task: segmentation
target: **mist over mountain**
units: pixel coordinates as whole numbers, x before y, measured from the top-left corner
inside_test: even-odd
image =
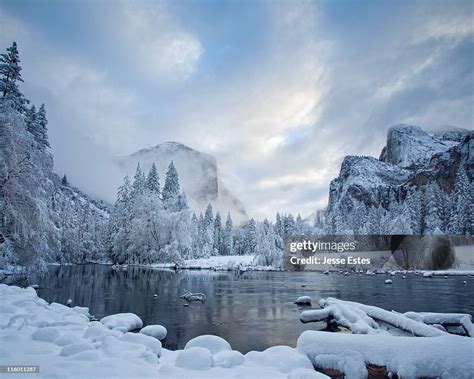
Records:
[[[180,178],[180,184],[187,197],[190,207],[198,213],[205,210],[208,203],[212,203],[214,209],[219,211],[223,214],[231,213],[234,220],[237,224],[247,220],[247,213],[243,203],[230,192],[220,181],[216,158],[208,154],[203,153],[178,142],[166,142],[150,148],[140,150],[130,155],[119,158],[118,163],[123,175],[132,174],[139,162],[143,170],[148,171],[154,162],[162,179],[170,162],[173,161]]]

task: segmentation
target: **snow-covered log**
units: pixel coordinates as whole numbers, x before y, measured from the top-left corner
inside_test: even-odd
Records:
[[[440,325],[446,328],[453,327],[460,327],[464,330],[464,334],[470,337],[474,337],[474,326],[472,322],[472,317],[470,314],[458,313],[442,313],[420,312],[407,312],[402,315],[404,316],[417,321],[430,325]]]
[[[202,293],[192,293],[186,290],[185,289],[185,293],[179,297],[189,302],[194,301],[206,302],[206,295]]]
[[[447,333],[439,329],[408,317],[404,315],[388,311],[374,306],[370,306],[354,302],[340,300],[331,298],[321,299],[319,303],[322,309],[302,312],[300,319],[303,323],[327,320],[331,319],[335,320],[337,324],[350,329],[353,333],[360,334],[387,333],[387,330],[381,326],[386,325],[398,329],[407,334],[420,337],[431,337],[440,336]]]
[[[330,369],[345,373],[345,377],[360,378],[366,378],[368,373],[377,369],[387,375],[391,373],[403,378],[437,377],[444,378],[471,378],[474,371],[474,362],[472,358],[472,339],[445,333],[436,337],[422,337],[416,338],[404,336],[380,335],[358,335],[342,333],[333,333],[318,331],[305,331],[299,337],[297,343],[297,349],[307,355],[314,365],[320,369]]]

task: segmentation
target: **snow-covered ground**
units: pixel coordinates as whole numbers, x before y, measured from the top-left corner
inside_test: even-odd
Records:
[[[192,259],[186,260],[183,264],[178,267],[181,269],[200,269],[223,270],[225,271],[230,270],[244,270],[263,271],[276,270],[270,266],[262,266],[254,264],[254,255],[232,255],[230,256],[214,256],[207,258]],[[161,264],[144,265],[147,267],[158,268],[175,268],[175,263],[163,263]]]
[[[49,304],[38,296],[33,288],[22,288],[0,284],[0,365],[39,365],[39,374],[34,377],[79,378],[136,378],[149,377],[172,378],[294,378],[322,378],[326,376],[315,371],[309,358],[297,349],[286,346],[274,346],[262,352],[253,351],[244,355],[232,349],[226,341],[216,336],[200,336],[189,341],[183,350],[173,351],[163,349],[159,340],[145,333],[131,333],[130,330],[142,328],[142,322],[136,315],[129,313],[108,316],[99,321],[90,321],[88,308],[78,307],[70,308],[58,303]]]
[[[34,377],[89,378],[149,377],[172,378],[276,378],[298,379],[325,378],[323,374],[314,370],[313,366],[343,370],[350,378],[366,378],[367,372],[366,363],[382,366],[407,378],[422,376],[449,378],[469,378],[474,370],[472,355],[474,344],[472,338],[451,335],[433,327],[425,327],[433,332],[424,337],[393,336],[385,332],[353,335],[340,333],[306,331],[302,333],[295,348],[287,346],[274,346],[262,352],[252,351],[245,355],[232,349],[229,343],[218,336],[204,335],[190,340],[182,350],[172,351],[163,348],[159,339],[166,337],[166,329],[158,325],[144,327],[141,319],[131,312],[107,316],[98,321],[90,321],[89,308],[81,307],[69,307],[56,303],[49,304],[38,296],[33,288],[22,288],[0,284],[0,365],[16,365],[39,366],[39,374]],[[333,305],[346,305],[367,313],[384,312],[377,317],[403,318],[399,315],[373,307],[331,299],[326,299]],[[428,314],[415,314],[412,324],[421,323],[415,318],[420,315],[426,318]],[[343,317],[350,317],[348,310]],[[140,333],[131,333],[140,329]]]

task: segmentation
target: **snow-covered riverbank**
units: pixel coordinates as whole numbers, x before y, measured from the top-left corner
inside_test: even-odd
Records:
[[[285,346],[272,347],[262,352],[250,352],[244,355],[232,349],[226,341],[216,336],[200,337],[190,340],[184,350],[172,351],[162,348],[159,340],[153,337],[128,331],[142,327],[141,319],[132,314],[125,314],[108,316],[100,321],[90,321],[88,309],[81,307],[70,308],[61,304],[53,303],[49,304],[38,296],[33,288],[22,289],[18,287],[0,284],[0,365],[38,365],[40,372],[39,377],[104,378],[135,378],[148,377],[173,378],[181,377],[196,378],[256,377],[261,378],[320,378],[325,376],[313,370],[311,362],[307,356],[298,350]]]
[[[355,378],[364,377],[363,361],[374,359],[392,369],[400,368],[417,375],[428,373],[432,376],[451,378],[468,378],[473,368],[471,357],[474,346],[472,338],[455,336],[439,331],[440,336],[428,337],[392,337],[385,334],[366,336],[342,336],[338,333],[306,331],[301,335],[296,349],[286,346],[275,346],[260,352],[252,351],[244,355],[232,349],[226,341],[216,336],[200,336],[189,341],[183,350],[171,351],[163,348],[160,341],[166,334],[166,330],[159,326],[144,327],[139,317],[130,313],[107,316],[98,321],[90,321],[89,308],[79,307],[70,308],[57,302],[49,304],[38,296],[33,288],[22,288],[0,284],[0,365],[38,365],[40,370],[39,377],[108,378],[116,377],[211,378],[320,378],[325,376],[312,368],[314,364],[341,369],[341,364],[351,358],[360,366],[359,370],[353,367],[350,371]],[[415,354],[404,353],[406,345],[423,347],[423,360],[418,360]],[[412,371],[408,371],[411,362],[415,365]],[[358,358],[354,357],[354,351],[360,351]],[[130,333],[139,329],[141,333]]]

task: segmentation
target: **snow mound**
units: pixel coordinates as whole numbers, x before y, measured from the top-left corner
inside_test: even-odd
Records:
[[[167,330],[164,326],[160,325],[148,325],[141,329],[139,333],[156,338],[156,339],[161,340],[165,339],[167,335]]]
[[[60,336],[60,333],[58,329],[54,327],[43,327],[45,328],[40,328],[35,331],[32,336],[34,340],[40,341],[51,342],[52,342]]]
[[[301,369],[299,368],[294,370],[288,375],[287,379],[322,379],[329,378],[329,377],[313,369]]]
[[[221,351],[232,350],[231,346],[227,341],[220,337],[213,335],[203,335],[192,339],[188,341],[184,348],[185,350],[188,349],[198,347],[207,349],[211,354],[215,354]]]
[[[244,355],[238,351],[230,350],[232,351],[227,350],[223,350],[213,355],[214,363],[215,366],[225,368],[229,368],[234,366],[241,365],[244,361]]]
[[[142,328],[143,324],[142,320],[136,315],[132,313],[120,313],[104,317],[100,321],[103,325],[110,329],[121,328],[126,328],[121,331],[130,331]]]
[[[295,304],[300,305],[311,305],[311,301],[312,301],[311,297],[307,296],[300,296],[302,297],[298,297],[298,298],[295,302]]]
[[[65,346],[79,343],[83,341],[80,335],[76,333],[70,332],[66,332],[59,337],[54,340],[54,343],[59,346]]]
[[[272,367],[283,373],[288,373],[297,368],[302,368],[313,369],[313,366],[309,358],[299,351],[287,346],[275,346],[269,348],[262,352],[252,351],[245,355],[245,364],[248,365]]]
[[[143,334],[135,333],[129,333],[124,334],[121,340],[124,341],[142,345],[145,346],[158,356],[162,356],[161,355],[162,346],[160,341],[153,337],[148,336]]]
[[[95,350],[95,348],[93,344],[89,343],[76,343],[63,347],[60,353],[61,356],[67,357],[84,351],[91,350]]]
[[[213,365],[213,358],[209,350],[205,348],[201,347],[190,347],[180,351],[179,352],[176,358],[175,365],[177,367],[184,368],[190,370],[206,370],[210,369]]]

